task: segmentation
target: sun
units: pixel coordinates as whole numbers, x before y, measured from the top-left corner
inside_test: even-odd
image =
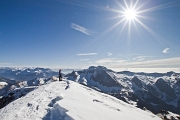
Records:
[[[129,21],[137,19],[137,14],[138,14],[136,10],[132,8],[127,9],[125,10],[123,15],[125,19]]]
[[[126,21],[125,22],[125,26],[128,22],[129,24],[129,28],[131,28],[132,24],[131,26],[132,22],[136,27],[136,23],[139,22],[140,22],[140,17],[142,17],[140,14],[143,12],[139,9],[143,6],[140,5],[138,0],[136,1],[131,0],[128,4],[128,2],[124,0],[124,5],[118,4],[121,6],[119,7],[123,9],[119,11],[121,20],[120,22]]]
[[[144,4],[142,4],[138,1],[140,0],[132,0],[126,1],[128,0],[123,0],[123,2],[121,2],[125,4],[119,4],[121,3],[117,1],[115,1],[119,7],[118,9],[109,9],[113,12],[118,13],[116,17],[113,18],[118,19],[120,20],[114,25],[107,30],[109,31],[118,26],[122,23],[124,23],[124,24],[121,29],[121,33],[126,27],[128,30],[128,34],[129,34],[131,30],[133,25],[137,28],[137,24],[141,24],[140,25],[147,28],[146,25],[144,25],[141,21],[141,19],[145,18],[145,16],[141,15],[149,10],[145,10],[142,8]]]

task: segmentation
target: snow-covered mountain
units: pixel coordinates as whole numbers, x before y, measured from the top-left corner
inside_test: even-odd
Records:
[[[179,107],[180,109],[180,73],[171,72],[165,73],[135,73],[127,71],[119,72],[115,72],[102,66],[94,67],[93,66],[86,69],[79,71],[74,71],[66,76],[68,80],[69,79],[85,85],[105,93],[107,93],[120,99],[124,101],[134,105],[140,108],[146,107],[146,108],[154,113],[158,113],[161,109],[171,111],[180,114]]]
[[[54,71],[48,68],[15,68],[3,67],[5,68],[0,68],[0,76],[6,78],[10,79],[11,80],[22,81],[26,81],[39,78],[49,78],[55,75],[58,75],[58,72],[56,71]]]
[[[180,112],[178,108],[180,108],[180,73],[171,72],[165,73],[137,73],[126,71],[119,72],[115,72],[102,66],[94,67],[92,66],[87,69],[74,71],[71,73],[64,76],[65,79],[71,80],[77,82],[101,92],[108,94],[126,102],[142,109],[145,107],[154,113],[160,113],[161,109],[179,114]],[[54,72],[53,70],[41,68],[26,68],[22,69],[14,68],[1,68],[0,74],[9,76],[11,77],[7,77],[15,80],[10,80],[0,76],[0,109],[7,105],[11,102],[25,95],[34,89],[38,88],[38,86],[51,83],[52,79],[55,80],[57,79],[58,72]],[[21,78],[25,76],[27,80],[21,81],[17,78]],[[19,74],[14,74],[17,73]]]
[[[11,80],[1,77],[0,78],[0,96],[1,96],[7,92],[10,88],[11,86],[15,84],[15,81]]]
[[[133,120],[160,120],[160,118],[149,112],[147,112],[126,103],[114,97],[94,90],[90,88],[72,81],[65,80],[60,82],[59,81],[40,86],[36,89],[30,92],[25,96],[18,99],[10,103],[5,107],[0,110],[1,120],[118,120],[122,119]]]

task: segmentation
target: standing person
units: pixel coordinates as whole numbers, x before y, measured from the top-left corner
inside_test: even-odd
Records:
[[[62,81],[61,69],[59,69],[59,81]]]

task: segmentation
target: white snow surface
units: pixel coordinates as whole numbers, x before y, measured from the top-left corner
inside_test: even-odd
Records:
[[[161,120],[160,118],[153,114],[142,110],[126,103],[116,98],[106,94],[101,93],[85,86],[79,84],[75,82],[67,80],[60,81],[62,82],[57,81],[44,85],[40,86],[36,89],[25,96],[18,99],[12,102],[5,107],[0,110],[0,119],[3,120]]]

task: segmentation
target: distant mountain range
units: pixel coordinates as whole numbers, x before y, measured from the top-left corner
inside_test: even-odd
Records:
[[[71,73],[64,75],[64,78],[70,80],[74,81],[94,89],[101,92],[106,93],[124,101],[128,103],[143,109],[144,107],[154,113],[158,113],[161,109],[174,112],[175,113],[180,114],[179,107],[180,109],[180,73],[171,72],[163,73],[136,73],[128,71],[116,72],[105,67],[101,66],[96,67],[92,66],[87,69],[72,71]],[[12,101],[7,97],[11,94],[19,94],[17,89],[23,88],[26,92],[19,96],[21,96],[36,88],[33,86],[37,86],[48,83],[52,80],[52,76],[58,76],[58,72],[54,71],[50,69],[38,68],[28,68],[24,69],[10,68],[0,68],[0,96],[6,100]],[[13,93],[10,91],[14,89]],[[13,100],[17,98],[11,98]],[[1,105],[2,107],[5,105]],[[26,85],[26,90],[25,88]]]
[[[58,75],[58,72],[52,71],[51,69],[47,68],[10,68],[6,67],[4,68],[0,68],[0,76],[5,77],[3,78],[7,78],[11,80],[20,81],[26,81],[38,78],[47,78],[51,77],[55,75]]]

